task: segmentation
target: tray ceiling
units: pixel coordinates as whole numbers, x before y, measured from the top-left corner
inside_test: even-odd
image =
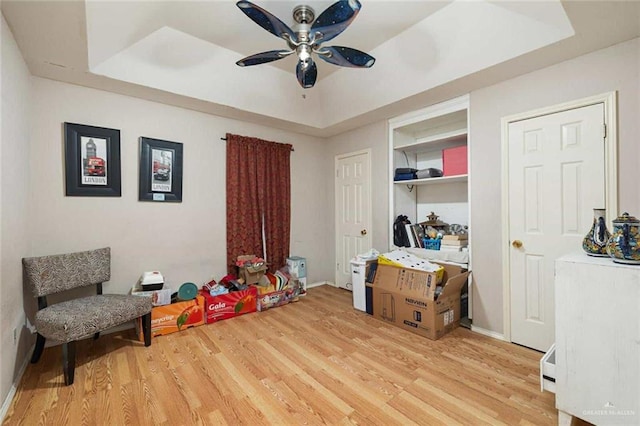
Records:
[[[318,61],[318,81],[313,89],[302,89],[295,79],[295,58],[291,57],[270,64],[241,68],[234,64],[238,59],[257,52],[285,48],[285,43],[262,29],[238,10],[233,1],[5,1],[1,7],[31,71],[35,75],[132,95],[225,116],[322,136],[334,134],[373,120],[384,118],[492,83],[495,78],[520,74],[568,58],[638,36],[640,19],[638,3],[533,1],[502,2],[476,1],[363,1],[362,10],[349,28],[330,43],[354,47],[374,55],[376,62],[372,69],[347,69]],[[255,1],[288,24],[293,25],[291,11],[300,1]],[[319,13],[333,2],[309,0],[305,2]],[[615,25],[604,31],[599,27],[613,18]]]

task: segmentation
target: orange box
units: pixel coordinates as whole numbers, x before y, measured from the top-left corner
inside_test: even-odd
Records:
[[[467,154],[467,145],[457,147],[442,149],[443,167],[443,176],[447,176],[464,175],[468,173]]]
[[[152,337],[169,334],[204,324],[205,310],[205,300],[203,296],[197,294],[196,299],[190,301],[178,302],[163,306],[153,307],[151,314],[151,327]],[[144,341],[141,324],[141,318],[136,321],[136,329],[140,341]]]
[[[256,312],[257,306],[256,302],[257,292],[255,286],[251,286],[244,290],[232,292],[216,296],[212,296],[204,290],[200,290],[200,294],[205,298],[205,322],[208,324],[240,315],[248,313]]]

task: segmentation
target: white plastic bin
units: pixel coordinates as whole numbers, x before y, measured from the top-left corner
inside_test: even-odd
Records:
[[[354,308],[362,311],[366,311],[365,285],[367,260],[352,259],[351,262],[352,289],[353,303]]]
[[[286,259],[286,263],[289,268],[291,274],[295,275],[298,278],[307,278],[306,262],[306,258],[301,257],[297,256],[291,256]]]

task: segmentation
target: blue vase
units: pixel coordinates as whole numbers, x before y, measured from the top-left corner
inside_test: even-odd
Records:
[[[589,232],[585,237],[582,244],[583,249],[588,255],[604,257],[608,256],[607,249],[607,244],[611,236],[606,226],[605,218],[606,214],[606,209],[594,209],[594,217],[593,224]]]

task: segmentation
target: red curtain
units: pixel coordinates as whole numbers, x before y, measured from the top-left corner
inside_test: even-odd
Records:
[[[266,258],[272,272],[284,266],[289,255],[290,229],[290,159],[291,145],[267,141],[256,138],[227,134],[226,176],[227,222],[227,247],[228,273],[236,273],[235,262],[238,255],[253,254]],[[263,252],[262,230],[264,230],[266,253]]]

